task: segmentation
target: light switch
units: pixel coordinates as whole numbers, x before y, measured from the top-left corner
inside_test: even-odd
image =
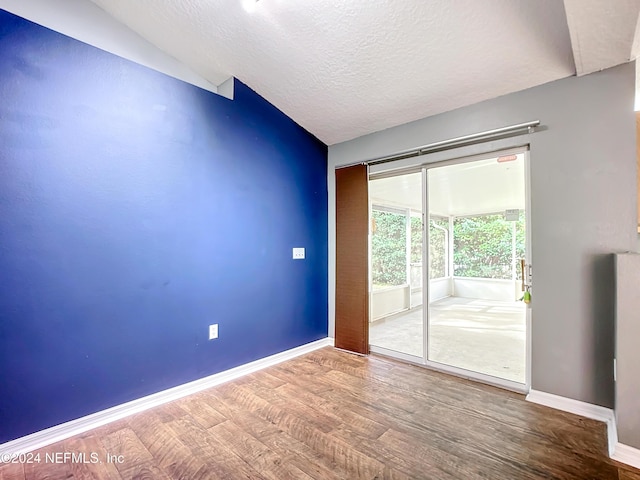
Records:
[[[213,325],[209,325],[209,340],[217,339],[218,337],[218,324],[211,324]]]
[[[293,259],[305,259],[305,248],[298,247],[294,247],[293,250]]]

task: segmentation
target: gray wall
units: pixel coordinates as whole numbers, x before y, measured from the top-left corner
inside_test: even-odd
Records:
[[[438,154],[431,160],[435,160],[530,143],[530,159],[532,255],[534,274],[532,328],[532,389],[608,407],[614,407],[613,363],[614,345],[614,270],[612,253],[636,250],[636,186],[634,93],[635,83],[635,66],[631,63],[579,78],[571,77],[355,139],[329,148],[330,259],[335,258],[335,231],[331,216],[335,209],[333,167],[463,135],[537,119],[545,126],[545,130],[533,134]],[[335,268],[330,263],[330,293],[334,291]],[[330,321],[332,321],[333,298],[330,297]]]
[[[617,284],[616,303],[616,348],[617,370],[616,393],[616,414],[618,437],[620,443],[640,449],[640,376],[637,369],[640,364],[640,350],[637,343],[640,338],[640,295],[637,290],[640,283],[640,255],[635,254],[616,255],[616,280]]]

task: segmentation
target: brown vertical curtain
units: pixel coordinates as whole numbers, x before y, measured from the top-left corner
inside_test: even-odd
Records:
[[[369,318],[368,267],[368,179],[367,168],[364,164],[336,169],[336,301],[335,324],[335,347],[363,354],[369,354],[368,322]]]

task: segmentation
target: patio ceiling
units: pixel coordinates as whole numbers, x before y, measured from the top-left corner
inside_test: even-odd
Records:
[[[497,157],[475,162],[434,168],[429,170],[429,201],[431,214],[446,216],[459,216],[501,212],[507,209],[525,209],[524,154],[519,154],[517,160],[501,163],[497,161]],[[370,200],[374,204],[422,211],[422,187],[421,173],[414,173],[374,180],[369,183]]]

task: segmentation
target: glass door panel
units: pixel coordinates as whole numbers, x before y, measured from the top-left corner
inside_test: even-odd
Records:
[[[524,153],[492,159],[427,168],[427,189],[429,246],[428,251],[429,263],[428,350],[427,361],[521,384],[526,383],[526,305],[520,300],[523,295],[520,266],[520,259],[525,258],[525,209],[526,203]]]
[[[371,301],[370,310],[369,339],[371,347],[396,352],[423,360],[424,354],[424,328],[422,304],[423,252],[422,200],[422,172],[372,180],[368,183],[371,207],[370,250],[370,295]]]

